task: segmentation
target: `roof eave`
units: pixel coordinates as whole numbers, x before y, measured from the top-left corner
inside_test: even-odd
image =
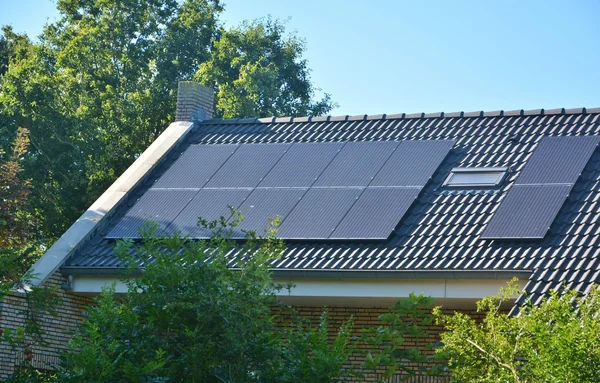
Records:
[[[532,273],[532,270],[341,270],[329,269],[313,270],[291,269],[272,269],[272,274],[275,279],[293,278],[306,279],[379,279],[383,280],[392,279],[484,279],[504,280],[515,277],[524,280],[528,279]],[[66,276],[70,275],[77,276],[120,276],[124,275],[125,269],[120,267],[106,267],[102,268],[92,267],[76,267],[70,266],[61,268],[62,274]]]

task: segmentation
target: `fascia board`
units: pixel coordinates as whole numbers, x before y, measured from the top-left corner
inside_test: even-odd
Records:
[[[279,295],[283,298],[288,297],[315,298],[347,298],[360,299],[364,298],[381,299],[391,299],[406,298],[412,293],[421,294],[437,299],[463,299],[476,300],[489,296],[497,294],[499,289],[505,286],[510,279],[429,279],[417,280],[405,279],[384,281],[380,280],[359,280],[355,279],[345,280],[317,279],[280,279],[275,280],[281,283],[291,283],[293,287],[288,291],[283,289]],[[98,294],[105,288],[114,284],[117,293],[123,293],[127,291],[127,286],[123,279],[115,276],[103,276],[79,275],[72,278],[71,292],[78,294]],[[519,285],[523,289],[528,280],[519,280]]]

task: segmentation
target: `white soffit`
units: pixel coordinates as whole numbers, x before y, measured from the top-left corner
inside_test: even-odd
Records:
[[[295,286],[289,291],[283,289],[280,294],[280,298],[292,302],[318,304],[322,302],[364,302],[370,300],[385,302],[392,302],[399,298],[406,298],[412,293],[429,296],[437,300],[475,301],[488,296],[496,295],[501,287],[506,287],[508,279],[432,279],[428,280],[402,279],[381,281],[360,279],[330,280],[324,279],[276,279],[277,282],[286,283],[291,283]],[[109,287],[114,284],[117,293],[127,293],[127,286],[120,278],[112,276],[73,276],[72,289],[73,293],[94,295],[100,293],[104,287]],[[520,280],[519,285],[521,289],[525,287],[527,280]]]

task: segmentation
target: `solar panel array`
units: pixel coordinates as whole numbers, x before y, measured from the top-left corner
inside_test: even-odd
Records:
[[[483,232],[480,238],[485,239],[543,239],[569,194],[573,186],[595,150],[600,141],[600,137],[594,136],[585,136],[581,137],[543,137],[511,189],[507,194]]]
[[[281,239],[310,240],[340,239],[381,240],[389,236],[453,146],[453,140],[435,141],[390,141],[327,143],[210,145],[191,145],[108,233],[107,238],[140,238],[139,230],[148,219],[158,222],[158,233],[170,234],[177,232],[197,239],[210,238],[210,231],[197,225],[199,216],[209,221],[229,216],[230,208],[239,209],[245,218],[233,234],[233,238],[244,238],[247,231],[255,231],[262,235],[270,217],[282,217],[278,235]]]

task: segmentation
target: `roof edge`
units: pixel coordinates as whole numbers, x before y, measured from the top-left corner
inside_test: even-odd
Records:
[[[324,270],[276,269],[271,269],[274,278],[324,279],[375,279],[379,280],[394,279],[486,279],[503,280],[515,277],[525,280],[528,279],[533,272],[532,270],[348,270],[322,269]],[[61,272],[66,276],[70,275],[77,276],[122,276],[125,269],[118,267],[103,268],[70,266],[61,268]]]
[[[526,110],[520,109],[506,111],[502,110],[491,111],[455,112],[447,113],[443,112],[431,113],[414,113],[410,114],[404,113],[395,114],[359,115],[352,116],[350,115],[328,116],[278,117],[254,118],[237,118],[223,119],[217,118],[209,120],[203,121],[202,124],[255,124],[259,123],[268,124],[276,123],[309,122],[361,121],[374,120],[422,119],[453,118],[509,117],[520,116],[555,115],[564,115],[591,114],[600,113],[600,107],[592,108],[583,108],[573,108],[567,109],[563,108]]]
[[[91,237],[102,222],[119,204],[143,179],[158,163],[168,153],[195,127],[193,122],[178,121],[171,124],[165,130],[134,162],[90,207],[44,254],[27,272],[31,277],[30,284],[38,286],[44,283],[66,260],[76,249]]]
[[[273,278],[281,278],[324,279],[362,279],[366,278],[371,279],[474,279],[505,279],[515,277],[520,277],[528,279],[532,272],[528,270],[336,270],[332,269],[322,270],[295,270],[273,269]]]

